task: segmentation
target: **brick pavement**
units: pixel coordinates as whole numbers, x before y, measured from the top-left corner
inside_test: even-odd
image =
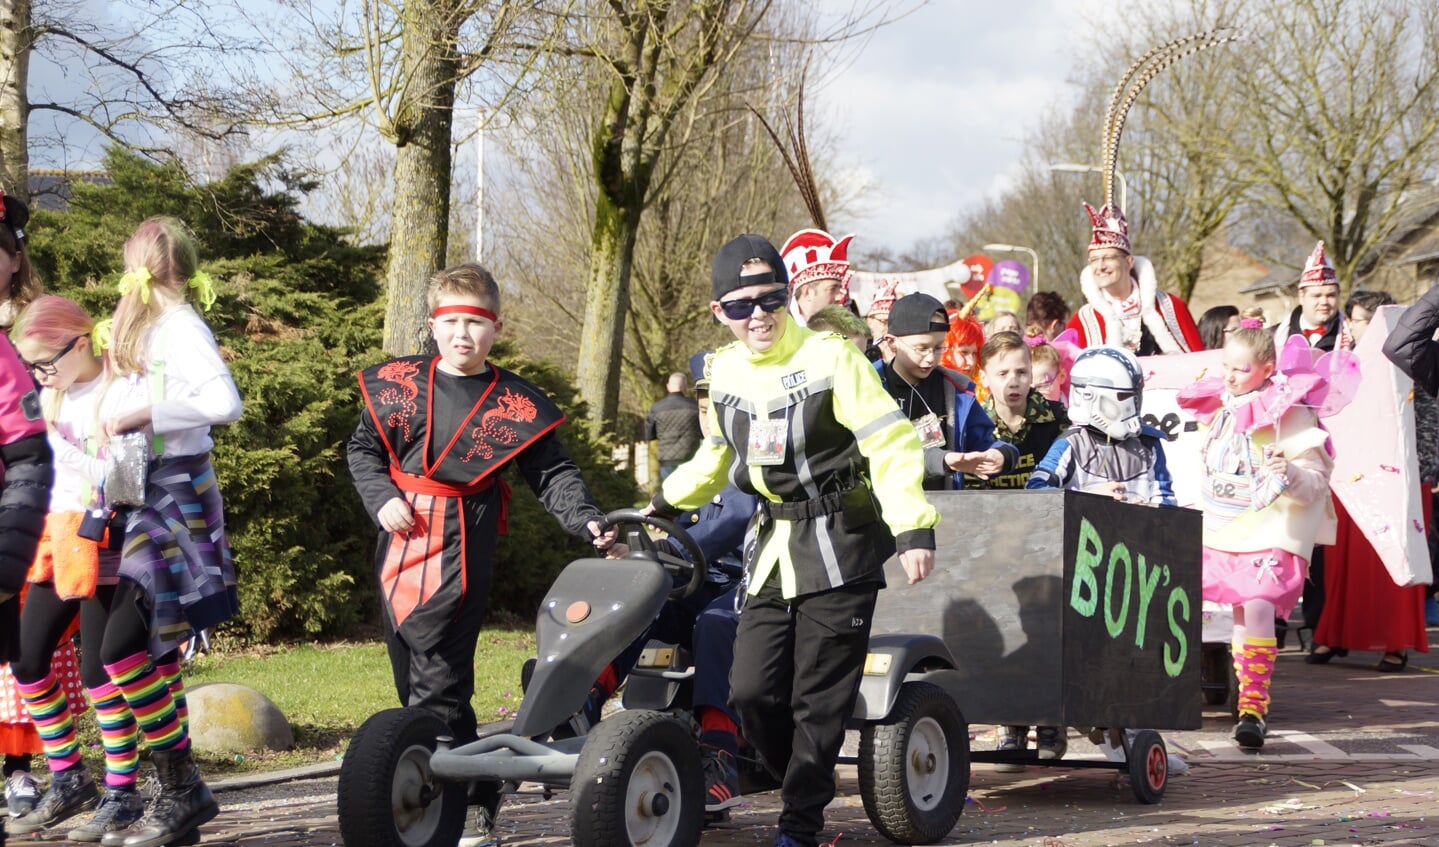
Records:
[[[1021,774],[999,774],[986,765],[974,765],[968,807],[946,843],[1036,847],[1091,847],[1140,844],[1305,847],[1358,844],[1439,845],[1439,817],[1434,816],[1439,789],[1439,761],[1393,749],[1334,758],[1289,754],[1272,759],[1260,755],[1232,761],[1195,749],[1190,773],[1172,778],[1162,804],[1139,805],[1114,771],[1034,767]],[[1280,657],[1274,726],[1322,737],[1396,736],[1439,745],[1439,656],[1415,655],[1406,674],[1380,675],[1368,669],[1378,656],[1357,654],[1322,667],[1306,666],[1292,649]],[[334,777],[254,787],[235,781],[220,785],[223,816],[203,828],[204,843],[278,847],[340,844],[334,809]],[[534,793],[515,797],[501,816],[503,843],[523,847],[568,844],[568,806],[563,792],[548,800]],[[779,801],[774,793],[750,797],[727,822],[705,831],[703,847],[768,847]],[[829,808],[827,838],[842,831],[840,846],[886,844],[865,818],[853,767],[842,767],[841,794]],[[1208,711],[1203,738],[1219,738],[1229,723],[1219,711]]]

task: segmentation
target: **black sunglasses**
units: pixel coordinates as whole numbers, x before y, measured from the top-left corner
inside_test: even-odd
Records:
[[[786,306],[788,302],[788,289],[780,288],[755,298],[741,298],[719,301],[721,309],[726,317],[731,320],[741,320],[751,316],[757,304],[766,313],[772,313]]]
[[[48,360],[36,362],[25,362],[26,367],[33,373],[49,377],[54,377],[58,373],[57,362],[68,354],[74,347],[81,336],[75,336],[58,352]]]

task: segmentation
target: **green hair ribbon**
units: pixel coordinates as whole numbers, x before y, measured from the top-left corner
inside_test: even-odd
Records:
[[[113,332],[113,318],[107,318],[95,323],[90,334],[92,346],[97,354],[111,347]]]
[[[208,312],[216,301],[217,297],[214,280],[210,275],[202,271],[197,271],[190,279],[188,284],[190,288],[195,289],[197,298],[203,310]]]
[[[150,293],[152,276],[148,268],[143,267],[123,273],[117,288],[122,297],[127,296],[133,291],[137,291],[142,302],[148,304],[150,297]]]

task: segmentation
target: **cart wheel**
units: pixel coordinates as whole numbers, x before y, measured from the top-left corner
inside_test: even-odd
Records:
[[[466,785],[460,782],[436,782],[429,765],[438,737],[451,731],[443,720],[426,710],[407,708],[381,711],[364,722],[352,739],[343,760],[338,787],[338,819],[345,847],[451,847],[458,843],[463,829],[466,810]]]
[[[621,711],[597,724],[588,735],[577,762],[571,783],[572,839],[575,847],[692,847],[699,842],[704,820],[704,781],[698,748],[687,727],[667,714],[645,710]]]
[[[968,726],[955,702],[942,688],[924,681],[903,684],[893,707],[883,721],[866,724],[861,731],[858,765],[860,789],[865,811],[875,827],[890,840],[903,844],[932,844],[946,837],[955,826],[965,806],[970,771]]]
[[[1139,802],[1147,804],[1158,803],[1162,798],[1167,781],[1168,769],[1168,754],[1161,736],[1153,730],[1139,730],[1128,746],[1127,760],[1132,789]]]
[[[1228,681],[1233,677],[1233,662],[1228,645],[1211,643],[1204,643],[1201,648],[1201,673],[1202,695],[1204,703],[1208,705],[1220,705],[1227,702],[1232,685],[1221,688],[1221,680]]]

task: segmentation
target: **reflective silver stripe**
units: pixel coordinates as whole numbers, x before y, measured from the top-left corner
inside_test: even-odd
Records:
[[[890,426],[896,421],[903,421],[907,419],[901,410],[897,408],[860,427],[856,428],[853,432],[856,441],[861,441]]]
[[[833,384],[833,376],[818,379],[782,396],[769,401],[766,405],[767,412],[771,414],[799,404],[809,397],[824,391],[832,390]]]
[[[713,392],[710,397],[712,403],[728,408],[737,409],[746,413],[752,415],[754,410],[754,405],[748,400],[742,397],[728,393],[718,392]]]
[[[730,483],[739,487],[741,480],[741,475],[747,473],[746,462],[747,444],[743,447],[737,442],[732,446],[735,459],[732,463],[729,474]],[[733,436],[735,432],[735,419],[738,412],[733,407],[727,406],[718,407],[721,431],[726,435]],[[728,440],[722,435],[721,440]]]
[[[834,548],[834,540],[829,532],[820,530],[814,533],[818,543],[822,560],[824,564],[827,577],[831,587],[842,585],[845,581],[840,569],[837,554]]]

